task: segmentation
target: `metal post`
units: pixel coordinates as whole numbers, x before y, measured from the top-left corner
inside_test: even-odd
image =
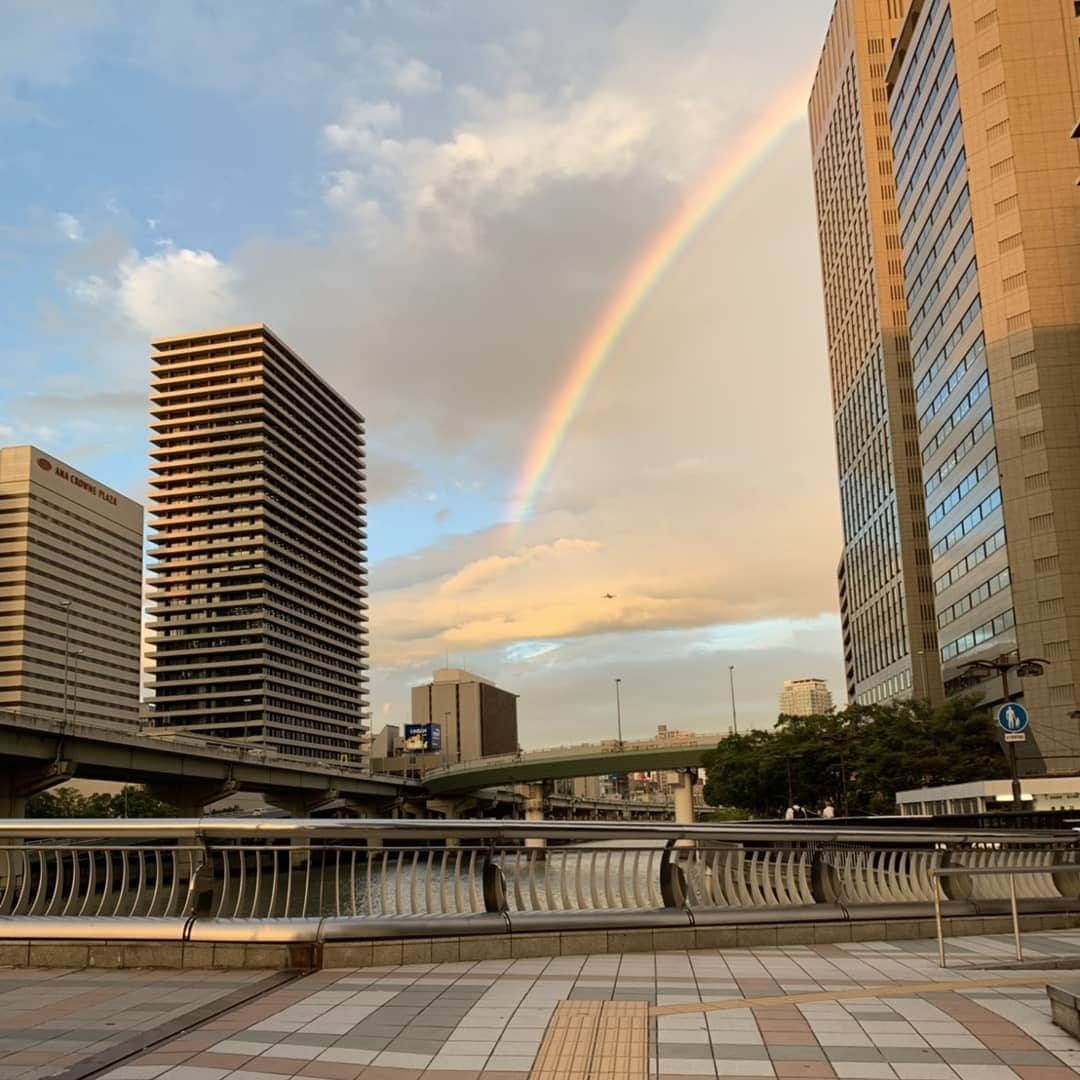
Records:
[[[617,677],[614,679],[616,692],[617,714],[618,748],[621,750],[623,746],[622,727],[621,722],[621,701],[620,690],[621,678]]]
[[[845,758],[842,744],[839,751],[840,755],[840,760],[842,787],[842,792],[844,812],[845,818],[850,816],[849,806]]]
[[[1022,809],[1022,790],[1018,772],[1015,743],[1008,742],[1008,756],[1011,774],[1011,785],[1014,810],[1018,812]],[[1003,703],[1008,703],[1010,699],[1008,684],[1008,666],[1004,665],[1000,670],[1002,685]]]
[[[1018,916],[1017,901],[1015,882],[1015,875],[1009,872],[1010,901],[1015,947],[1016,960],[1019,962],[1023,960],[1022,951],[1020,929]]]
[[[72,726],[77,723],[79,714],[78,705],[79,681],[80,670],[79,669],[79,658],[84,655],[84,650],[76,650],[72,655],[74,672],[71,699],[71,720]],[[66,722],[64,727],[67,728]]]
[[[736,735],[738,734],[734,684],[733,679],[734,665],[729,665],[729,678],[731,698],[732,720],[732,733]]]
[[[788,799],[788,807],[794,806],[792,781],[791,758],[791,754],[786,755],[786,768]]]
[[[941,909],[941,880],[938,875],[934,875],[934,906],[936,929],[938,944],[938,951],[939,965],[942,969],[946,967],[945,947],[943,929]]]
[[[70,624],[72,601],[68,600],[60,603],[65,609],[64,655],[63,676],[63,702],[62,721],[65,729],[68,721],[68,690],[69,666]]]

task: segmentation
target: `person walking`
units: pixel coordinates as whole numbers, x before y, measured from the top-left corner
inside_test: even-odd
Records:
[[[822,818],[833,818],[835,815],[835,809],[832,801],[827,801],[822,811]]]
[[[786,811],[785,816],[785,820],[794,820],[796,815],[796,807],[789,805]]]

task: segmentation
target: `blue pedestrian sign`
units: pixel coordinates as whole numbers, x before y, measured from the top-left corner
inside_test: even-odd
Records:
[[[997,714],[997,721],[1001,730],[1007,734],[1019,734],[1025,731],[1029,722],[1028,714],[1024,706],[1013,702],[1009,702],[999,707]]]

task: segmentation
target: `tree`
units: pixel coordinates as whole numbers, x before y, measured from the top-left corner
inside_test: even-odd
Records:
[[[713,805],[738,806],[757,816],[778,817],[792,801],[818,810],[829,800],[843,813],[845,802],[852,814],[877,814],[894,812],[896,791],[1005,776],[1009,771],[997,743],[993,721],[975,698],[951,699],[937,708],[916,700],[869,706],[853,705],[840,712],[806,717],[781,716],[772,731],[755,731],[724,739],[706,760],[705,799]]]
[[[174,817],[178,814],[174,807],[152,797],[139,787],[127,785],[119,793],[112,795],[101,793],[86,795],[79,793],[74,787],[64,786],[32,796],[27,803],[26,817],[39,818],[119,818],[123,817],[142,818]]]

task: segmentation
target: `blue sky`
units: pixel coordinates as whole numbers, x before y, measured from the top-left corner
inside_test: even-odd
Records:
[[[608,722],[611,678],[622,677],[630,732],[644,734],[657,723],[711,730],[726,722],[726,666],[738,667],[741,719],[769,724],[782,679],[820,673],[841,690],[834,576],[839,539],[807,134],[796,130],[711,219],[637,316],[568,435],[530,521],[512,535],[502,527],[526,445],[576,346],[628,267],[687,191],[789,77],[817,56],[831,5],[812,0],[777,11],[746,2],[451,2],[141,3],[6,0],[0,67],[0,439],[36,442],[140,500],[146,493],[147,340],[154,336],[236,322],[268,322],[368,416],[374,709],[378,720],[404,721],[408,689],[447,656],[520,692],[523,742],[561,741]]]

